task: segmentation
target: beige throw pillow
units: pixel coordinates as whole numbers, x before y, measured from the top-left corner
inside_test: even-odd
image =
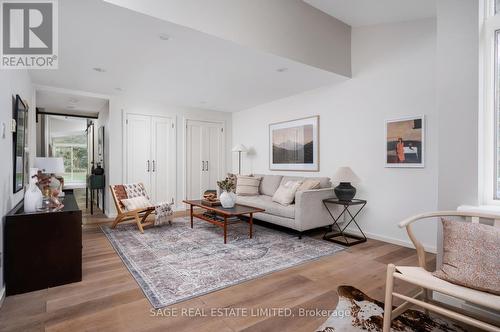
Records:
[[[499,256],[500,248],[500,229],[496,227],[477,223],[462,222],[442,219],[443,229],[443,264],[441,268],[433,273],[434,276],[459,285],[495,294],[500,296],[500,260]]]
[[[259,195],[259,188],[260,182],[262,178],[260,177],[246,176],[238,175],[237,177],[236,192],[237,195],[246,196],[254,196]]]
[[[275,193],[272,198],[273,201],[278,203],[282,205],[289,205],[293,202],[295,198],[295,194],[300,186],[302,185],[302,181],[287,181],[287,182],[281,185],[280,186]]]
[[[303,191],[308,190],[319,189],[320,187],[320,181],[316,180],[305,179],[303,182],[300,186],[297,191]]]
[[[140,209],[152,206],[151,202],[145,197],[143,196],[139,196],[137,197],[125,199],[122,199],[121,202],[125,207],[127,211],[131,211],[133,210]]]

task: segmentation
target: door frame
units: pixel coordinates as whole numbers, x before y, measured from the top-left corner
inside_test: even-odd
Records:
[[[125,184],[127,176],[127,121],[127,116],[130,115],[146,116],[153,117],[160,117],[170,119],[174,125],[172,134],[174,138],[172,144],[173,150],[175,154],[175,158],[177,159],[177,119],[175,115],[165,114],[153,114],[147,113],[129,112],[125,110],[122,110],[122,144],[123,148],[122,153],[122,184]],[[176,205],[178,204],[177,193],[177,181],[175,181],[173,190],[173,194],[175,198]],[[174,171],[174,178],[177,178],[177,162],[175,162]]]
[[[222,142],[223,146],[222,163],[223,166],[222,173],[226,173],[227,171],[226,157],[227,151],[227,139],[226,120],[215,120],[203,118],[193,117],[183,117],[182,125],[183,135],[182,149],[183,175],[183,187],[182,200],[187,199],[187,188],[188,176],[187,153],[187,126],[189,121],[194,121],[211,123],[220,124],[223,130],[222,133]]]

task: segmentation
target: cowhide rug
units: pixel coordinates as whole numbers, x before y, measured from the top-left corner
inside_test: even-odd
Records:
[[[339,286],[337,290],[339,297],[339,302],[336,309],[323,325],[316,330],[319,332],[327,332],[340,331],[344,332],[355,331],[382,331],[383,323],[383,315],[384,303],[371,298],[359,290],[351,286]],[[412,331],[425,332],[432,332],[443,331],[448,332],[455,331],[466,332],[466,330],[450,321],[443,318],[428,315],[423,312],[415,310],[408,310],[392,321],[391,331],[401,331],[408,332]]]

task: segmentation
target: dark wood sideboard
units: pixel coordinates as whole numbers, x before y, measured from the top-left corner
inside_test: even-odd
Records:
[[[61,211],[47,212],[24,213],[22,201],[6,215],[4,229],[4,273],[6,288],[6,295],[13,295],[57,286],[82,280],[82,213],[77,204],[75,198],[72,194],[66,194],[63,201],[64,207]]]

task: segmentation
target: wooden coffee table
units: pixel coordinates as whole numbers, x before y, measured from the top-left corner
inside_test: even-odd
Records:
[[[249,216],[249,237],[252,238],[253,218],[253,213],[264,212],[264,209],[243,205],[237,204],[232,208],[224,208],[221,206],[207,206],[202,204],[201,200],[184,200],[183,202],[190,205],[190,216],[191,228],[193,228],[193,221],[194,217],[205,221],[215,225],[224,229],[224,244],[227,244],[227,225],[235,222],[227,220],[230,218],[234,217]],[[211,211],[220,216],[222,220],[218,220],[214,218],[209,217],[203,213],[194,213],[194,207],[202,208],[207,211]]]

